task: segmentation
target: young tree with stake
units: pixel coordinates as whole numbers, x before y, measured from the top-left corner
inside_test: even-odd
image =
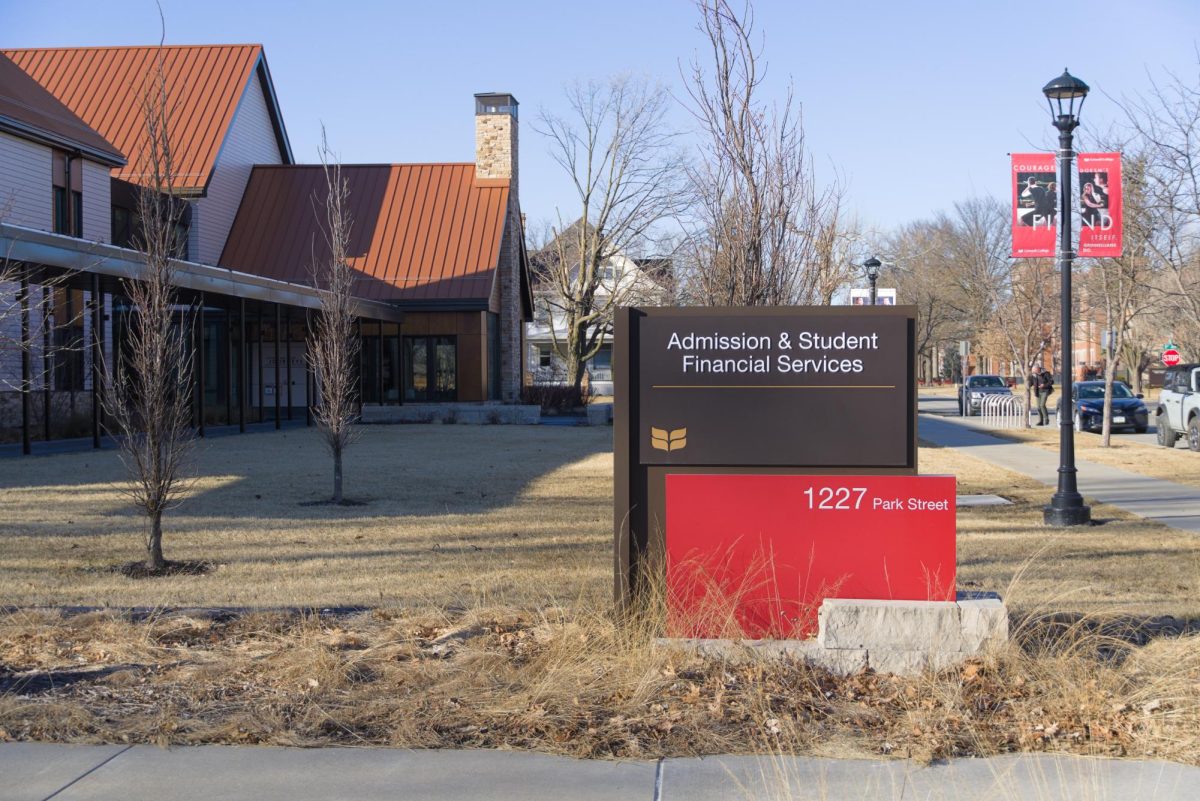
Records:
[[[307,339],[306,358],[314,377],[318,398],[310,400],[314,419],[333,460],[333,504],[343,504],[343,456],[355,437],[354,424],[358,418],[357,391],[354,380],[354,367],[360,345],[356,336],[353,298],[354,272],[348,262],[348,249],[352,222],[349,210],[349,187],[322,131],[320,153],[325,179],[325,196],[314,199],[315,211],[321,219],[324,249],[315,249],[311,275],[314,284],[320,291],[320,307]]]
[[[135,236],[135,249],[141,252],[145,268],[140,279],[123,282],[130,307],[128,333],[124,349],[115,356],[115,364],[106,365],[106,390],[102,399],[131,479],[126,492],[150,523],[146,543],[146,569],[157,573],[169,566],[163,555],[163,513],[177,503],[187,486],[185,472],[194,441],[191,427],[192,355],[185,332],[186,309],[180,307],[175,287],[176,229],[185,205],[176,197],[167,85],[161,65],[149,74],[141,106],[146,131],[140,168],[141,186],[137,198],[139,229]]]

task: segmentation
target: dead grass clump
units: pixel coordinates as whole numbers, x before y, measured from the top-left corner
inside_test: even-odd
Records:
[[[1158,757],[1200,763],[1200,637],[1156,638],[1144,645],[1106,633],[1098,621],[1024,620],[1009,647],[941,673],[907,679],[870,672],[843,678],[791,661],[729,663],[652,645],[661,620],[633,616],[625,625],[585,608],[536,612],[495,607],[461,614],[383,610],[346,616],[259,613],[215,619],[165,614],[137,620],[115,615],[13,614],[0,622],[0,738],[77,742],[230,743],[516,748],[585,757],[642,758],[719,753],[803,753],[842,756],[891,754],[921,759],[1028,751]]]

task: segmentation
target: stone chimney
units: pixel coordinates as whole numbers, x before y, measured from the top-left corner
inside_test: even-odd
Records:
[[[524,232],[521,224],[518,185],[518,135],[517,126],[518,104],[512,95],[504,93],[480,93],[475,95],[475,136],[476,150],[475,181],[509,180],[508,206],[498,265],[499,295],[490,305],[489,311],[498,314],[499,376],[499,400],[511,403],[520,401],[524,370],[524,317],[522,309],[521,255]]]
[[[518,102],[510,93],[480,93],[475,95],[475,111],[476,179],[510,179],[510,197],[518,197]]]

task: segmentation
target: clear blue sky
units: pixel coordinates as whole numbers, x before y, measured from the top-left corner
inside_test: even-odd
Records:
[[[756,11],[770,67],[767,90],[780,98],[790,75],[803,108],[810,149],[824,178],[836,167],[849,181],[849,202],[867,224],[885,228],[934,213],[972,195],[1008,196],[1007,152],[1049,148],[1053,140],[1041,86],[1067,66],[1094,89],[1084,108],[1083,147],[1120,115],[1113,99],[1148,88],[1148,75],[1171,69],[1196,81],[1200,4],[1194,0],[1054,0],[1050,2],[950,0],[835,2],[827,0],[758,0]],[[485,2],[481,0],[419,2],[164,0],[168,43],[264,43],[294,152],[299,160],[314,160],[321,121],[344,162],[465,161],[473,160],[473,92],[511,91],[521,103],[521,187],[523,208],[532,222],[574,214],[569,185],[531,125],[540,107],[561,110],[563,83],[628,71],[662,82],[682,97],[679,66],[701,45],[694,6],[687,0]],[[0,0],[0,44],[7,47],[148,44],[158,42],[158,16],[152,0]],[[684,128],[691,118],[678,108],[673,120]]]

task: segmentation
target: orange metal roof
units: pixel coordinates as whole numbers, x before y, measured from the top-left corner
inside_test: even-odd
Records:
[[[179,190],[201,192],[206,188],[220,148],[246,86],[261,55],[261,45],[174,46],[19,49],[2,51],[13,61],[128,157],[128,166],[113,171],[114,177],[137,183],[145,127],[140,103],[148,76],[160,58],[166,79],[171,110],[170,130]]]
[[[16,135],[70,150],[78,149],[100,162],[112,166],[124,165],[124,157],[115,147],[82,121],[56,98],[9,59],[0,53],[0,128]]]
[[[353,294],[366,299],[410,302],[487,301],[492,289],[506,218],[509,190],[508,181],[476,181],[474,164],[342,165],[341,172],[348,185],[351,222],[351,266],[361,274]],[[255,166],[220,261],[223,266],[275,279],[311,284],[311,264],[329,254],[318,222],[327,188],[321,165]]]

